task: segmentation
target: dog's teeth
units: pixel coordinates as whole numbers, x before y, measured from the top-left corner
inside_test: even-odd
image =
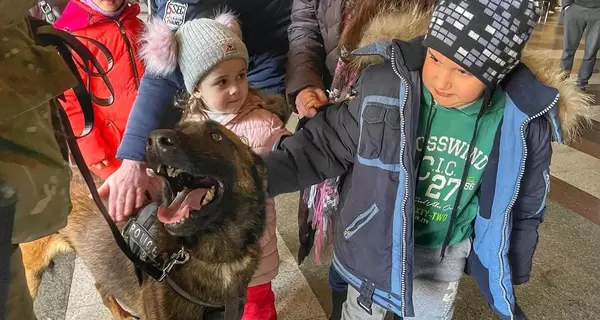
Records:
[[[189,218],[190,214],[188,211],[185,215],[184,219],[185,219]]]
[[[216,186],[214,185],[210,187],[212,188],[211,189],[213,192],[216,191]]]
[[[182,170],[180,169],[175,169],[174,171],[173,169],[172,175],[173,173],[173,177],[175,177],[179,175],[181,172],[182,174]]]
[[[157,175],[155,171],[153,169],[149,168],[146,169],[146,174],[150,177],[155,177]]]
[[[203,206],[207,204],[211,201],[213,200],[214,196],[214,192],[212,189],[206,192],[205,197],[204,196],[202,203]]]
[[[158,165],[156,172],[157,174],[161,174],[164,168],[163,165]]]

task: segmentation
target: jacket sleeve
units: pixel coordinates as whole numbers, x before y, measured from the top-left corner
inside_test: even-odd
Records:
[[[288,63],[286,81],[286,96],[288,103],[295,107],[295,99],[297,94],[306,87],[312,86],[324,89],[323,78],[323,71],[325,67],[325,49],[316,14],[316,1],[312,0],[293,0],[291,16],[291,23],[288,29],[288,35],[290,47],[288,54]]]
[[[183,87],[183,81],[178,69],[173,74],[165,78],[152,76],[147,73],[143,75],[137,95],[129,117],[123,138],[117,153],[117,158],[139,161],[145,161],[145,144],[147,136],[152,131],[164,127],[170,127],[174,125],[176,120],[175,112],[177,112],[173,106],[174,96],[178,89]]]
[[[85,161],[88,166],[105,160],[110,153],[105,142],[99,131],[97,130],[98,122],[97,124],[98,119],[94,118],[95,122],[91,131],[85,136],[78,138],[77,142]],[[85,122],[82,110],[78,100],[73,90],[70,89],[64,93],[65,101],[60,101],[66,113],[75,135],[78,136],[83,132],[85,126]]]
[[[544,217],[547,197],[549,190],[549,170],[552,153],[550,125],[542,118],[537,118],[531,122],[528,128],[527,146],[529,155],[526,161],[524,174],[522,178],[518,197],[513,208],[513,223],[511,237],[511,243],[509,251],[509,260],[511,264],[513,283],[517,285],[525,283],[529,281],[532,265],[532,260],[538,241],[538,228]]]
[[[326,106],[314,118],[307,122],[305,127],[290,136],[284,137],[271,153],[264,157],[267,166],[269,194],[273,197],[280,194],[296,191],[315,184],[329,178],[338,176],[349,170],[353,163],[358,144],[359,130],[357,119],[359,104],[358,98],[349,102]]]

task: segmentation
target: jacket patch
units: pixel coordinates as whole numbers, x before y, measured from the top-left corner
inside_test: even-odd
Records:
[[[167,3],[163,20],[171,29],[176,29],[180,27],[185,21],[186,14],[188,7],[188,3],[182,3],[175,1],[171,0],[167,2]]]

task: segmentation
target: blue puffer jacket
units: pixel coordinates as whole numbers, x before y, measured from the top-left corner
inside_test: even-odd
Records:
[[[377,43],[359,49],[354,53],[362,55],[378,55],[384,58],[383,63],[366,67],[356,85],[357,97],[349,102],[326,107],[302,129],[279,143],[278,150],[265,157],[268,169],[270,195],[292,192],[346,172],[350,174],[341,191],[342,209],[335,222],[334,267],[347,282],[359,291],[367,304],[372,301],[404,317],[413,316],[412,285],[414,195],[417,178],[415,157],[416,137],[421,95],[421,70],[425,55],[420,38],[409,42]],[[543,220],[549,185],[549,169],[552,152],[551,144],[552,136],[561,141],[563,132],[570,133],[573,120],[573,101],[585,104],[579,93],[567,84],[561,84],[567,96],[559,96],[559,91],[538,81],[540,77],[554,84],[561,83],[560,73],[547,68],[540,68],[547,74],[536,74],[522,63],[504,81],[503,88],[507,95],[503,121],[499,127],[479,191],[480,207],[474,226],[473,248],[468,260],[468,271],[473,276],[492,309],[503,319],[520,319],[525,317],[516,304],[513,286],[528,281],[538,237],[538,226]],[[559,112],[566,123],[559,124]]]
[[[267,94],[282,94],[284,90],[284,82],[288,48],[287,27],[289,26],[292,0],[176,0],[156,0],[153,15],[161,18],[174,27],[179,26],[185,22],[197,18],[214,16],[216,11],[231,10],[237,15],[242,27],[244,40],[250,55],[248,78],[252,86]],[[179,90],[184,88],[183,77],[178,69],[172,74],[165,78],[153,76],[147,73],[143,75],[135,102],[129,118],[122,142],[117,152],[117,158],[141,161],[145,161],[145,140],[149,133],[155,129],[172,127],[179,118],[179,111],[172,108],[174,95]]]

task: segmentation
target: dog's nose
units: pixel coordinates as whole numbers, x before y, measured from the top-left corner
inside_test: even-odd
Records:
[[[172,130],[160,129],[162,130],[156,130],[150,133],[147,140],[147,148],[150,149],[154,148],[160,151],[166,151],[174,148],[177,144],[178,135],[176,131]]]

